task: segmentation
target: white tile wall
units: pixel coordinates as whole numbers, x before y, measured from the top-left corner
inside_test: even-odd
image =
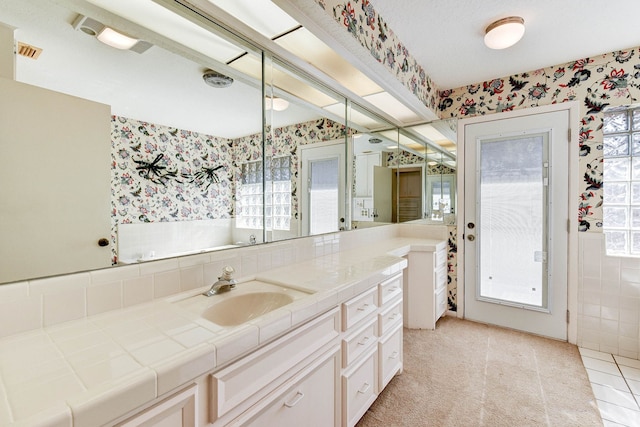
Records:
[[[169,296],[176,293],[204,286],[214,282],[220,274],[222,267],[228,265],[233,267],[239,280],[248,279],[263,270],[309,260],[316,256],[330,255],[401,235],[397,225],[387,225],[341,233],[297,239],[252,247],[245,247],[178,258],[154,261],[80,273],[9,284],[0,286],[0,337],[7,336],[115,310]],[[429,238],[441,237],[438,230],[435,235],[419,236]],[[417,237],[409,233],[404,237]]]
[[[578,346],[589,349],[635,359],[640,356],[640,332],[638,323],[640,319],[640,259],[635,258],[607,256],[604,245],[604,235],[600,233],[580,233],[579,239],[578,328]]]

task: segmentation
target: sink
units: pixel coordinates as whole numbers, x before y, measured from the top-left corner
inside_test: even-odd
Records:
[[[208,297],[199,294],[175,303],[197,314],[202,318],[223,327],[237,326],[266,314],[291,303],[299,299],[310,295],[310,293],[258,280],[254,280],[237,284],[234,290]]]
[[[294,297],[288,294],[277,292],[251,292],[230,297],[213,305],[202,313],[202,317],[206,319],[222,326],[233,326],[238,325],[272,311],[294,301]]]

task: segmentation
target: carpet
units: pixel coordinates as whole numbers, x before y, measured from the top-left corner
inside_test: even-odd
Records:
[[[401,426],[467,427],[480,426],[494,427],[511,426],[523,427],[528,426],[588,427],[603,425],[578,348],[570,344],[511,330],[445,316],[438,321],[436,331],[404,329],[404,372],[393,379],[358,423],[356,427]]]

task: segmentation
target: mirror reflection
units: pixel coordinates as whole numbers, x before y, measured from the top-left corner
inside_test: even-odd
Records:
[[[36,165],[48,179],[16,182],[11,196],[2,192],[4,225],[19,230],[0,244],[4,259],[0,283],[273,241],[392,222],[426,219],[437,221],[455,212],[455,181],[429,179],[433,174],[455,175],[455,161],[444,155],[437,159],[417,130],[405,133],[366,110],[288,67],[285,63],[230,35],[211,31],[210,22],[195,23],[179,17],[154,3],[154,13],[141,23],[137,16],[119,16],[109,3],[98,0],[89,3],[5,0],[0,7],[2,22],[15,28],[15,41],[43,49],[38,59],[17,56],[14,80],[43,89],[35,95],[44,98],[46,90],[74,96],[75,110],[56,107],[2,126],[18,133],[19,146],[32,149],[3,157],[2,170],[10,171],[7,164],[22,158],[36,159],[45,138],[62,155]],[[116,49],[101,42],[94,36],[107,24],[140,39],[130,49]],[[81,101],[106,106],[95,119],[107,130],[84,129],[72,138],[69,129],[90,121],[76,114],[86,110]],[[28,138],[15,126],[23,126],[27,119],[41,124],[43,134]],[[43,116],[63,124],[59,139],[43,123]],[[27,269],[9,267],[32,257],[40,260],[36,269],[30,261]],[[360,89],[363,97],[380,89],[369,83]],[[296,44],[285,37],[279,44],[293,50]],[[40,216],[25,215],[19,206],[28,206]],[[66,203],[50,203],[51,196]],[[18,216],[26,221],[15,228]],[[95,243],[106,238],[106,248]],[[27,239],[28,228],[36,243]],[[404,178],[417,170],[418,177]],[[16,97],[25,88],[18,85]],[[82,206],[93,208],[84,213]]]

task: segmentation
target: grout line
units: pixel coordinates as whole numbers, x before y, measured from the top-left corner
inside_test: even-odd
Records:
[[[640,402],[639,404],[638,399],[636,396],[633,392],[627,380],[627,379],[621,369],[619,364],[618,364],[617,360],[613,354],[612,353],[612,357],[616,366],[622,377],[625,383],[628,388],[631,395],[636,403],[637,407],[638,405],[638,410],[640,410]]]

